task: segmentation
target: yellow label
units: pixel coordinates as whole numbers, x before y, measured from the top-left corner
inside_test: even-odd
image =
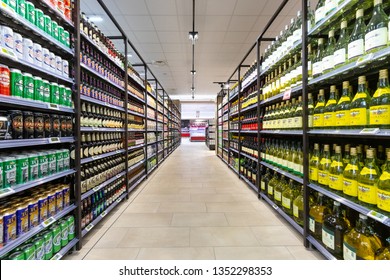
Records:
[[[285,208],[290,209],[291,207],[291,200],[289,198],[283,197],[282,198],[282,206]]]
[[[353,126],[364,126],[369,124],[368,118],[369,114],[368,114],[369,112],[370,111],[365,108],[355,108],[350,110],[350,125]]]
[[[326,127],[335,126],[336,124],[336,113],[334,112],[328,112],[324,113],[324,126]]]
[[[310,167],[309,170],[309,179],[313,181],[318,181],[318,169],[316,168]]]
[[[343,178],[343,193],[353,197],[357,197],[358,193],[358,184],[356,180],[346,179],[348,178]]]
[[[314,114],[313,119],[313,126],[316,127],[323,127],[324,125],[324,115],[322,114]]]
[[[361,170],[360,175],[377,175],[377,173],[375,169],[370,169],[366,167],[365,167]]]
[[[273,187],[268,185],[268,193],[269,195],[273,195]]]
[[[375,92],[373,96],[373,98],[376,98],[382,96],[384,94],[389,94],[390,92],[390,88],[388,87],[384,87],[386,88],[378,88]]]
[[[311,128],[313,127],[313,121],[314,123],[313,116],[314,115],[309,115],[308,118],[308,127]]]
[[[358,171],[358,166],[356,165],[348,164],[345,169],[344,171]]]
[[[345,102],[351,102],[350,98],[347,96],[343,96],[339,99],[338,104],[341,104]]]
[[[279,203],[282,199],[282,197],[281,192],[275,191],[274,192],[274,197],[275,201],[279,201]]]
[[[358,199],[363,202],[370,204],[377,204],[377,186],[375,185],[369,185],[358,182]]]
[[[359,99],[365,99],[367,96],[368,95],[364,92],[359,92],[361,93],[356,93],[356,94],[353,99],[352,101],[355,101]]]
[[[380,177],[380,181],[383,181],[390,180],[390,170],[385,170],[387,171],[384,171]]]
[[[340,110],[342,111],[337,111],[335,114],[335,118],[336,126],[347,126],[351,124],[349,122],[350,112],[349,110]]]
[[[323,185],[327,185],[326,186],[330,183],[328,181],[329,177],[328,179],[328,173],[327,171],[323,171],[319,170],[318,173],[318,182]]]
[[[343,189],[343,176],[342,174],[338,175],[333,174],[329,174],[329,187],[332,189],[342,191]]]
[[[378,208],[384,210],[388,212],[390,212],[390,192],[384,190],[378,189],[377,192],[377,204]]]
[[[373,125],[389,125],[390,123],[390,103],[389,105],[385,105],[373,106],[370,107],[370,124]]]

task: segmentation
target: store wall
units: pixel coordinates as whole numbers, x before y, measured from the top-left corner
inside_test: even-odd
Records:
[[[200,119],[203,120],[210,119],[214,119],[215,117],[215,103],[211,102],[182,102],[181,105],[181,119],[186,120]]]

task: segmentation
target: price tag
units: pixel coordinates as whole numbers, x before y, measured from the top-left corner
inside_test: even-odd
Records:
[[[89,224],[85,229],[88,233],[94,226],[93,224]]]
[[[118,179],[122,177],[123,175],[122,174],[118,174],[117,176],[116,174],[116,179]]]
[[[99,130],[99,128],[97,127],[92,127],[93,132],[94,131]]]
[[[101,156],[99,155],[97,156],[92,156],[93,161],[94,160],[101,159]]]
[[[386,222],[385,221],[389,219],[388,217],[384,215],[373,210],[371,210],[367,215],[367,216],[376,220],[382,223]]]
[[[123,198],[119,198],[115,201],[118,203],[120,203],[122,199]]]
[[[108,214],[106,213],[108,212],[104,211],[99,215],[103,218]]]
[[[58,260],[62,259],[63,255],[59,253],[55,254],[51,259],[52,260]]]
[[[283,100],[289,100],[291,97],[291,89],[289,89],[285,91],[283,96]]]
[[[99,191],[101,188],[101,186],[96,186],[98,187],[94,187],[93,190],[95,192]]]
[[[276,210],[279,208],[276,204],[273,204],[272,207]]]
[[[0,198],[3,197],[7,196],[14,193],[15,191],[13,189],[9,188],[3,188],[5,189],[1,189],[0,192]]]
[[[122,129],[118,128],[116,128],[116,131],[122,131]]]
[[[357,60],[356,65],[357,66],[364,64],[365,64],[370,61],[371,61],[374,55],[375,54],[371,53],[367,55],[361,57]]]
[[[123,152],[121,150],[117,150],[116,152],[115,150],[116,154],[119,154]]]
[[[51,103],[47,105],[49,109],[56,110],[60,110],[59,105],[57,104],[53,104]]]
[[[280,132],[280,130],[276,130],[275,129],[274,134],[279,134]]]
[[[53,217],[51,217],[49,218],[42,223],[42,226],[45,228],[49,226],[55,222],[57,220]]]
[[[49,138],[48,142],[51,143],[60,143],[60,138],[58,137],[52,137],[50,138]]]
[[[360,134],[377,134],[381,131],[380,130],[379,128],[367,128],[363,129],[361,132],[360,130]]]

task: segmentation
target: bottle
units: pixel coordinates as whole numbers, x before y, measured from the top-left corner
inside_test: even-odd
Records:
[[[375,252],[382,247],[380,239],[375,235],[373,230],[368,224],[367,220],[367,216],[359,213],[359,219],[357,223],[356,222],[356,227],[352,229],[344,235],[343,248],[343,256],[344,260],[375,260]]]
[[[294,174],[298,176],[303,177],[303,155],[301,142],[298,142],[297,148],[296,151],[296,155],[294,159]]]
[[[347,127],[350,125],[350,108],[351,98],[349,95],[349,82],[344,80],[343,85],[342,95],[340,98],[335,108],[336,113],[335,116],[336,121],[335,122],[335,126],[338,127],[342,128]]]
[[[275,185],[274,192],[274,202],[280,207],[282,207],[282,194],[284,190],[285,190],[287,186],[287,182],[284,175],[282,175],[281,178],[276,186]]]
[[[335,156],[330,167],[329,172],[329,187],[334,190],[339,191],[343,191],[343,177],[344,165],[342,159],[341,150],[341,146],[336,146]]]
[[[270,199],[273,199],[274,194],[274,190],[279,181],[278,174],[275,170],[273,176],[270,180],[268,184],[267,190],[267,194]]]
[[[337,102],[336,91],[336,87],[337,86],[333,85],[330,88],[330,93],[329,98],[324,108],[324,128],[331,128],[336,127],[336,108]]]
[[[358,90],[353,99],[350,105],[350,126],[353,128],[363,128],[369,125],[369,116],[370,118],[369,109],[369,105],[371,102],[371,98],[368,91],[366,81],[366,77],[361,75],[358,79]]]
[[[389,18],[386,14],[383,9],[382,0],[374,0],[374,7],[371,19],[366,29],[365,36],[365,49],[366,53],[371,53],[376,51],[387,46],[388,42],[388,24]]]
[[[379,71],[379,83],[378,87],[373,96],[371,100],[370,109],[370,125],[374,127],[385,128],[390,128],[390,88],[388,74],[388,69],[384,69]]]
[[[327,46],[324,52],[324,54],[322,60],[322,69],[323,73],[324,73],[328,72],[334,68],[334,54],[336,45],[335,32],[334,30],[330,30],[328,34],[328,38],[329,37]]]
[[[330,148],[328,144],[325,144],[324,147],[323,153],[319,164],[318,167],[318,181],[319,185],[326,187],[329,185],[329,170],[332,162],[330,158]]]
[[[357,182],[360,171],[359,164],[359,160],[357,154],[357,149],[355,148],[351,148],[351,158],[349,162],[345,168],[343,174],[343,193],[352,197],[357,197],[358,193],[358,184]]]
[[[350,145],[348,144],[346,144],[344,148],[344,154],[343,161],[345,167],[350,161],[351,156],[350,153]]]
[[[266,193],[268,188],[268,184],[270,180],[272,175],[271,176],[270,170],[268,167],[266,170],[266,174],[263,176],[261,178],[260,188],[263,193]]]
[[[302,104],[302,96],[299,96],[298,98],[298,102],[295,110],[293,114],[294,117],[292,118],[294,119],[293,124],[294,129],[302,129],[302,113],[303,109]]]
[[[304,198],[303,200],[304,190],[302,184],[300,187],[300,192],[298,196],[294,199],[293,204],[293,217],[295,221],[296,222],[300,225],[303,226],[304,224]]]
[[[390,150],[388,150],[387,153],[387,160],[383,169],[383,172],[380,177],[378,182],[377,199],[377,207],[382,210],[389,212],[390,212]]]
[[[341,210],[340,203],[334,200],[332,214],[326,215],[324,218],[322,226],[322,241],[328,251],[334,255],[338,257],[342,257],[343,251],[343,245],[344,235],[348,228],[348,223],[345,219],[343,215]]]
[[[326,15],[325,0],[319,0],[316,7],[315,12],[315,24],[316,24],[322,20]]]
[[[322,193],[318,193],[317,197],[317,201],[316,204],[311,207],[310,206],[309,215],[309,229],[311,234],[318,239],[321,239],[322,235],[322,224],[325,216],[330,214],[331,210],[327,207],[325,203],[323,203],[323,195]]]
[[[334,67],[336,68],[341,66],[346,63],[347,56],[348,42],[348,35],[347,30],[348,24],[345,20],[341,22],[341,32],[335,48],[334,55]]]
[[[324,40],[325,39],[322,38],[318,39],[318,44],[317,53],[313,61],[313,68],[312,73],[314,78],[319,76],[322,75],[323,71],[323,64],[322,60],[324,52]]]
[[[387,247],[383,247],[376,252],[376,255],[375,260],[390,260],[390,237],[386,239]]]
[[[319,93],[317,103],[314,109],[313,114],[314,112],[313,121],[313,127],[318,129],[319,128],[323,128],[324,124],[324,110],[325,102],[324,91],[322,88]]]
[[[318,181],[318,172],[320,157],[319,144],[317,143],[314,144],[314,149],[313,154],[310,160],[309,165],[309,178],[310,182],[315,183],[319,182]]]
[[[366,29],[366,26],[364,22],[364,9],[360,9],[356,11],[356,20],[355,25],[353,31],[350,36],[348,44],[348,58],[349,62],[351,62],[357,60],[360,56],[364,55],[364,49],[365,51],[364,42],[364,37]]]
[[[295,198],[295,194],[294,193],[296,188],[293,180],[291,179],[290,179],[288,184],[282,194],[282,205],[284,212],[291,216],[293,215],[293,202]]]
[[[252,183],[255,185],[256,185],[257,179],[257,162],[255,161],[253,161],[252,166],[252,177],[250,178]]]
[[[371,205],[377,205],[377,192],[378,182],[381,175],[379,169],[376,165],[374,154],[374,149],[368,149],[367,151],[365,165],[359,174],[358,179],[358,200]]]
[[[313,128],[314,118],[314,105],[313,98],[311,93],[308,93],[308,129]]]

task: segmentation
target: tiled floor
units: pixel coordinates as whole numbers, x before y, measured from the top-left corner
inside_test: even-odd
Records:
[[[134,191],[127,202],[121,204],[87,235],[83,245],[83,249],[68,256],[64,259],[142,259],[146,260],[161,259],[317,259],[323,259],[319,252],[306,250],[300,235],[280,217],[265,202],[257,200],[257,195],[242,182],[215,154],[207,149],[204,143],[190,143],[184,140],[182,144],[147,180]]]

